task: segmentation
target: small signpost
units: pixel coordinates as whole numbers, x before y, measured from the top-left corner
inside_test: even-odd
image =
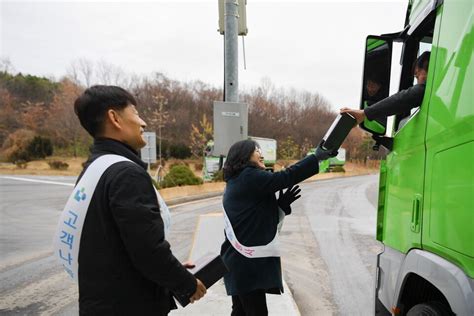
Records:
[[[157,158],[156,151],[156,133],[154,132],[145,132],[144,131],[143,136],[147,144],[146,146],[141,149],[141,158],[144,162],[148,164],[148,168],[150,171],[150,165],[151,163],[155,163]]]

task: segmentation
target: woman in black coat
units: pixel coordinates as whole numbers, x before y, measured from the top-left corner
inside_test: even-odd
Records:
[[[319,161],[334,156],[338,153],[325,151],[318,147],[315,155],[310,155],[283,171],[272,173],[265,170],[262,153],[257,143],[252,140],[246,140],[235,143],[230,149],[223,169],[224,178],[227,183],[223,201],[224,209],[236,239],[242,245],[249,247],[266,245],[273,240],[276,234],[280,216],[279,208],[288,216],[291,212],[290,204],[298,198],[299,188],[293,186],[317,173],[319,169]],[[227,294],[232,296],[232,316],[243,315],[268,315],[265,293],[278,294],[283,292],[281,264],[279,255],[254,258],[249,258],[234,248],[235,240],[231,244],[227,237],[221,248],[221,255],[230,272],[224,276]],[[280,191],[278,201],[275,196],[276,191]],[[284,188],[289,188],[286,192],[282,194]]]

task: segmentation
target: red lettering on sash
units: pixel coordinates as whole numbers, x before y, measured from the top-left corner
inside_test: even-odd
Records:
[[[234,244],[235,246],[238,250],[242,250],[242,246],[240,244],[240,242],[239,244],[236,240]]]
[[[244,251],[247,255],[252,256],[253,256],[253,252],[256,250],[245,248]]]

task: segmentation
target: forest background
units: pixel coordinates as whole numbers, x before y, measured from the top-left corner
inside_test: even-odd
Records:
[[[41,77],[30,74],[17,73],[8,59],[2,58],[0,63],[0,159],[4,162],[17,163],[20,167],[29,161],[53,155],[57,157],[87,157],[93,139],[81,127],[73,109],[74,100],[88,87],[97,84],[118,85],[128,90],[136,97],[140,114],[148,124],[146,131],[157,132],[161,125],[162,145],[162,155],[165,161],[169,159],[187,159],[202,160],[205,145],[213,136],[213,102],[223,98],[223,90],[200,81],[180,82],[157,72],[142,76],[125,73],[120,67],[102,61],[95,63],[85,59],[79,59],[71,63],[64,76],[58,79]],[[277,159],[292,160],[303,158],[310,149],[317,146],[337,114],[321,93],[275,87],[269,78],[264,78],[259,85],[240,92],[240,100],[249,105],[249,135],[276,139],[278,143]],[[365,162],[382,158],[385,152],[373,152],[371,137],[358,128],[354,128],[342,146],[346,151],[346,161]]]

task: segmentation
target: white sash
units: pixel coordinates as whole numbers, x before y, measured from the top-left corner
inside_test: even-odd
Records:
[[[62,212],[55,235],[53,242],[54,255],[63,266],[66,271],[74,281],[78,282],[78,257],[82,230],[84,222],[92,196],[99,181],[103,173],[112,165],[118,162],[125,161],[132,161],[122,156],[110,154],[98,157],[89,167],[75,187],[66,204]],[[157,191],[155,189],[160,207],[160,211],[165,227],[165,236],[167,235],[171,224],[169,209]]]
[[[279,221],[278,225],[277,230],[274,237],[268,244],[259,246],[246,246],[239,242],[234,232],[233,228],[224,208],[223,209],[225,229],[225,233],[228,240],[234,249],[244,256],[248,258],[278,257],[280,257],[280,249],[279,234],[284,220],[285,214],[280,208],[278,209],[279,213]]]
[[[171,217],[169,209],[167,205],[161,196],[154,186],[157,197],[158,201],[160,210],[160,214],[162,218],[164,226],[165,240],[169,235],[169,234],[171,227]]]

